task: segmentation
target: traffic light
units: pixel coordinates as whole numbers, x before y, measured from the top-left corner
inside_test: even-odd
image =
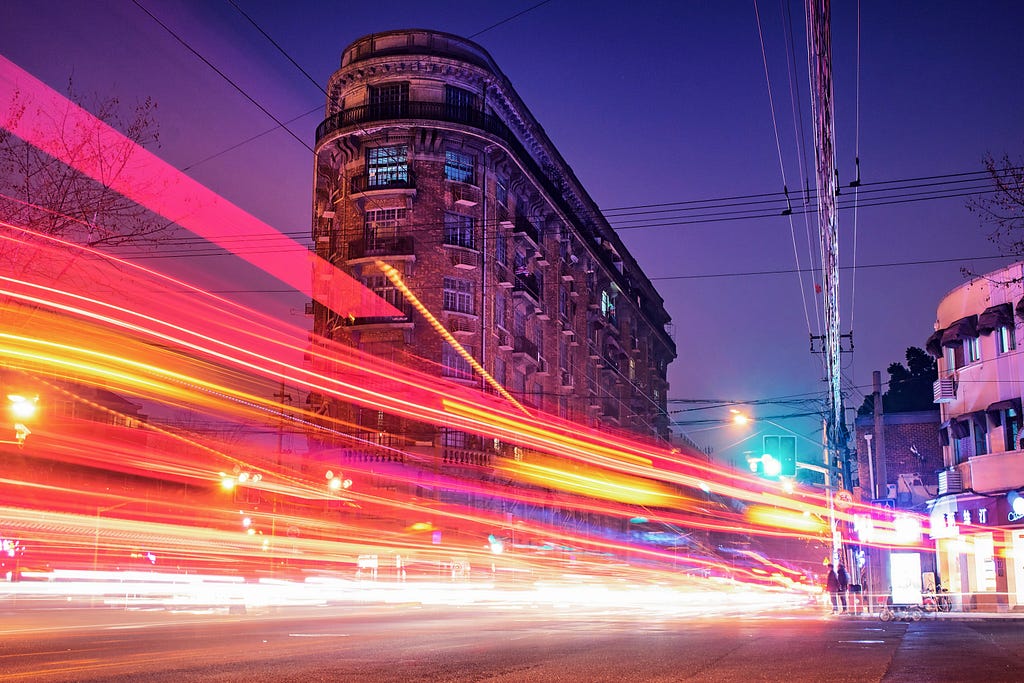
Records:
[[[796,436],[778,435],[764,435],[763,440],[763,449],[765,466],[764,471],[765,476],[776,476],[791,477],[796,475]],[[772,465],[772,470],[776,470],[773,475],[769,470],[768,464]]]
[[[15,442],[19,447],[23,446],[25,441],[32,432],[26,424],[35,417],[37,410],[38,396],[29,397],[19,394],[7,394],[8,410],[10,419],[12,419],[15,432]]]

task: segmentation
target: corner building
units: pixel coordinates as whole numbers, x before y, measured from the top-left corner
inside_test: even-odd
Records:
[[[1024,373],[1021,352],[1021,321],[1024,317],[1024,263],[1019,262],[974,279],[953,289],[939,302],[934,330],[925,347],[938,361],[939,377],[934,386],[934,398],[941,411],[940,440],[943,450],[945,468],[938,473],[937,496],[929,502],[931,536],[935,541],[938,571],[958,607],[968,610],[1024,611],[1024,499],[1024,450],[1022,404]]]
[[[362,37],[343,51],[340,69],[329,79],[326,118],[317,128],[313,238],[316,252],[365,284],[405,315],[393,318],[341,318],[317,303],[313,308],[315,334],[455,382],[487,388],[465,360],[410,305],[376,265],[378,259],[397,269],[408,287],[488,372],[523,404],[592,426],[622,428],[647,437],[668,437],[666,369],[677,353],[666,327],[670,320],[661,298],[496,64],[479,45],[453,35],[426,30],[398,30]],[[313,397],[314,409],[352,425],[355,435],[384,447],[434,449],[446,462],[485,465],[492,454],[479,438]]]

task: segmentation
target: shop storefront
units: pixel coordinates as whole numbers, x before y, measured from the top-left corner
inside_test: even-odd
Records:
[[[1005,496],[981,496],[970,494],[945,496],[930,502],[931,535],[936,544],[936,562],[939,581],[950,593],[955,609],[967,611],[995,611],[1024,610],[1024,517],[1012,510]]]

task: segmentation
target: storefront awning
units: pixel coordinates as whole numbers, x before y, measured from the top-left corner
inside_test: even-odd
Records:
[[[1013,309],[1010,303],[1004,303],[986,308],[978,317],[977,330],[980,334],[988,334],[997,328],[1005,326],[1010,327],[1014,326],[1013,313]]]
[[[942,348],[942,339],[945,329],[938,329],[926,340],[925,349],[932,357],[939,358],[943,356]]]
[[[954,345],[966,339],[973,338],[978,336],[977,327],[977,315],[972,315],[960,319],[951,324],[944,332],[941,339],[941,346],[947,346]]]
[[[1015,409],[1018,415],[1020,414],[1022,402],[1021,403],[1021,398],[1011,398],[1013,399],[1004,400],[993,403],[988,406],[986,410],[989,412],[997,412],[1011,409]]]

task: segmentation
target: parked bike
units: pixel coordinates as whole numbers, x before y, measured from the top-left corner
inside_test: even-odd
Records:
[[[939,586],[936,593],[925,593],[923,596],[922,607],[927,612],[949,612],[952,608],[952,602],[947,590]]]

